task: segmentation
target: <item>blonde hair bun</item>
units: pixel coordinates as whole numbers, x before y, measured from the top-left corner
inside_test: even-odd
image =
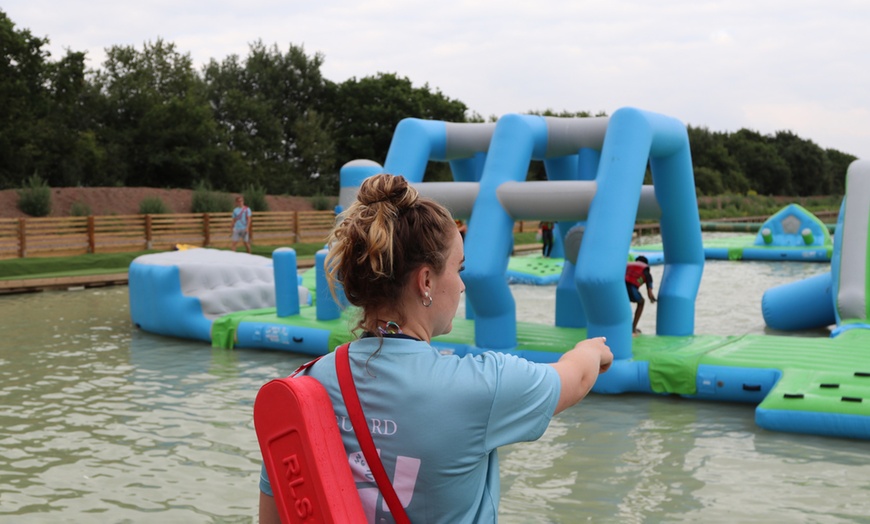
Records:
[[[385,174],[378,174],[364,180],[357,195],[357,199],[362,205],[371,206],[381,203],[387,203],[392,204],[399,208],[411,207],[416,204],[419,198],[419,194],[416,189],[411,186],[404,177]]]

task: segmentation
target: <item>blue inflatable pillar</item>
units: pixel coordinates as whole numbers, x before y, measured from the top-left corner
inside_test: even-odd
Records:
[[[475,345],[488,349],[511,349],[517,346],[516,305],[505,277],[508,262],[513,246],[513,220],[501,206],[495,190],[503,183],[510,181],[523,182],[526,178],[529,164],[533,156],[542,157],[546,149],[547,128],[543,117],[520,115],[505,115],[497,122],[466,237],[466,268],[463,274],[467,295],[473,307],[475,318]]]
[[[548,180],[577,180],[579,176],[579,168],[577,155],[566,155],[557,157],[547,158],[543,161]],[[566,232],[578,222],[572,221],[560,221],[555,224],[553,235],[553,245],[550,253],[551,258],[566,258],[564,239]]]
[[[469,158],[455,159],[449,161],[454,181],[459,182],[479,182],[482,174],[486,158],[486,153],[480,152]]]
[[[577,180],[595,180],[600,162],[600,151],[592,148],[581,148],[578,154],[578,176]]]
[[[785,331],[821,328],[836,323],[836,318],[832,291],[833,285],[831,272],[828,272],[809,278],[771,288],[765,291],[762,298],[762,313],[766,324],[772,328]]]
[[[280,248],[273,251],[272,257],[273,263],[276,304],[276,313],[279,318],[298,315],[300,311],[297,266],[297,258],[295,250],[291,248]]]
[[[576,261],[578,253],[568,253],[569,243],[565,238],[574,226],[583,225],[585,229],[586,220],[572,222],[560,222],[560,235],[562,254],[565,260],[556,291],[555,312],[555,325],[561,327],[587,328],[586,314],[575,282]],[[551,167],[550,160],[544,161],[547,168],[548,180],[579,180],[590,181],[595,180],[600,159],[600,150],[586,147],[580,149],[578,154],[559,158],[570,158],[573,165],[564,167],[557,165]]]
[[[348,162],[341,167],[340,172],[340,184],[339,203],[336,207],[335,212],[339,214],[356,200],[356,195],[360,186],[365,179],[376,174],[384,172],[383,167],[374,161],[358,159]]]
[[[319,321],[338,319],[341,314],[341,307],[331,293],[326,276],[325,260],[328,252],[325,248],[317,252],[315,256],[316,302],[316,317]],[[336,288],[336,293],[340,295],[342,290]]]
[[[685,125],[674,119],[656,114],[652,119],[656,133],[650,153],[650,161],[655,195],[661,209],[660,224],[665,262],[658,298],[656,334],[669,336],[686,336],[694,334],[695,304],[705,262],[690,146]]]
[[[584,328],[587,327],[586,314],[578,293],[574,278],[576,265],[572,263],[566,258],[561,275],[556,290],[556,298],[555,325],[559,327]]]
[[[384,165],[384,172],[391,174],[404,176],[410,183],[417,183],[422,182],[429,160],[445,160],[447,141],[446,123],[442,121],[434,121],[411,118],[407,118],[400,121],[395,130]]]
[[[704,256],[687,132],[685,126],[672,118],[631,108],[623,108],[614,113],[610,120],[602,149],[597,179],[597,191],[592,203],[575,273],[575,281],[588,318],[588,337],[606,336],[616,359],[626,359],[632,356],[632,311],[625,287],[625,269],[647,164],[651,162],[656,196],[662,210],[661,220],[666,266],[659,292],[657,335],[691,335],[694,328],[694,303],[703,267]]]

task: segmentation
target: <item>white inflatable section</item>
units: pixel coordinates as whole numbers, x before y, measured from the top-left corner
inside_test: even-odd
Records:
[[[867,278],[868,229],[870,209],[870,161],[856,161],[851,164],[847,172],[846,183],[847,193],[844,212],[840,259],[839,284],[836,300],[840,319],[865,319],[867,315]]]
[[[262,308],[275,307],[275,294],[273,269],[271,259],[257,255],[205,248],[197,248],[188,250],[157,253],[137,258],[137,263],[147,265],[176,266],[178,270],[182,294],[199,300],[203,314],[206,318],[213,320],[223,315],[235,312]]]

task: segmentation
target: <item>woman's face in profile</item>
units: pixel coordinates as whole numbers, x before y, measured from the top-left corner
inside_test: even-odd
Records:
[[[431,286],[431,292],[434,321],[432,337],[448,333],[452,330],[452,322],[458,308],[460,298],[466,288],[459,274],[464,267],[464,249],[461,235],[458,230],[453,230],[453,236],[448,246],[448,256],[443,272],[432,279]]]

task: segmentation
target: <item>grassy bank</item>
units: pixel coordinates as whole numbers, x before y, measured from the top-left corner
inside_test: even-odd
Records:
[[[766,216],[772,215],[791,203],[798,204],[813,213],[834,211],[839,211],[842,196],[783,197],[758,195],[719,195],[708,197],[699,197],[698,201],[699,213],[701,220],[713,220],[727,218]]]
[[[0,261],[0,280],[17,280],[35,278],[46,278],[103,274],[122,273],[127,271],[131,262],[140,255],[158,252],[156,251],[141,251],[137,252],[102,254],[92,254],[64,257],[14,258]],[[289,246],[296,249],[298,260],[312,260],[319,249],[323,248],[323,243],[302,243]],[[253,254],[270,257],[276,246],[252,246]]]

